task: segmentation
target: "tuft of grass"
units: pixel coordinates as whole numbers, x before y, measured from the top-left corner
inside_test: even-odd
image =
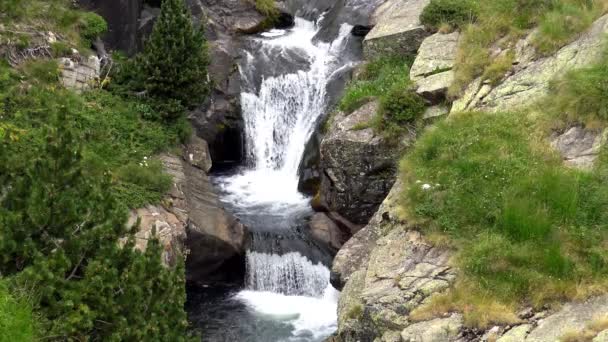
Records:
[[[422,13],[420,19],[423,24],[436,30],[440,28],[444,25],[447,25],[453,28],[460,28],[464,27],[469,23],[474,22],[479,14],[479,0],[432,0],[425,8]]]
[[[273,19],[279,14],[277,9],[276,7],[275,0],[255,0],[255,4],[256,10],[265,16]]]
[[[475,327],[499,322],[498,318],[483,321],[484,314],[493,306],[514,308],[524,302],[539,306],[558,300],[578,298],[593,292],[608,290],[605,279],[608,274],[608,254],[604,247],[608,241],[608,192],[604,187],[608,174],[603,171],[607,161],[601,160],[595,172],[584,172],[565,168],[557,157],[536,140],[536,119],[521,113],[463,113],[437,124],[435,129],[427,131],[418,141],[414,150],[402,162],[402,175],[407,184],[403,199],[410,221],[424,224],[429,234],[439,234],[449,237],[450,245],[458,249],[455,262],[462,273],[460,282],[450,296],[443,299],[445,303],[430,311],[461,309],[468,316],[467,321]],[[420,183],[435,184],[431,189],[422,189]],[[468,295],[458,296],[459,291]]]
[[[0,342],[25,342],[34,341],[35,337],[35,321],[32,308],[25,296],[12,294],[4,279],[0,283]]]
[[[383,57],[369,62],[361,73],[358,79],[350,83],[347,87],[338,107],[343,112],[350,113],[357,109],[362,105],[389,92],[395,84],[400,84],[407,87],[409,80],[409,67],[411,60],[406,58],[390,56],[391,57]]]
[[[605,95],[608,91],[608,63],[602,63],[598,65],[572,71],[551,83],[550,93],[546,100],[542,104],[543,109],[554,117],[562,119],[570,122],[581,121],[588,123],[597,120],[608,121],[608,99]]]

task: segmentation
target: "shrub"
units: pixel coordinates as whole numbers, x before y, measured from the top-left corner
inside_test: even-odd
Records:
[[[275,0],[255,0],[255,6],[257,11],[266,16],[272,18],[276,17],[278,15],[278,11],[276,7]]]
[[[383,96],[381,100],[381,113],[385,121],[399,125],[403,125],[415,121],[424,111],[426,107],[424,100],[413,91],[402,84],[396,84],[390,89],[388,93]]]
[[[108,27],[106,21],[102,17],[95,13],[91,12],[86,12],[81,15],[80,22],[80,30],[81,36],[89,42],[91,42],[101,35],[107,31]]]
[[[447,24],[455,28],[462,28],[467,24],[474,21],[479,14],[479,5],[477,0],[432,0],[428,6],[423,11],[420,18],[421,22],[425,25],[432,28],[437,29],[443,24]]]
[[[144,51],[138,58],[140,71],[142,79],[140,83],[151,97],[164,101],[172,100],[171,106],[178,103],[186,107],[192,107],[202,102],[210,90],[207,72],[208,59],[206,43],[202,32],[194,27],[191,19],[191,15],[183,0],[166,0],[162,2],[161,13],[156,22],[152,33],[145,46]]]

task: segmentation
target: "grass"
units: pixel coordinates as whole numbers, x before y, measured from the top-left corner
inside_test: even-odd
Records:
[[[461,271],[460,279],[451,293],[416,314],[420,316],[440,310],[463,310],[467,324],[480,327],[490,324],[509,323],[514,317],[513,310],[523,304],[539,306],[561,300],[579,298],[607,290],[608,253],[605,247],[608,243],[608,190],[605,186],[608,174],[604,171],[607,160],[604,155],[593,172],[584,172],[565,168],[547,145],[541,134],[542,121],[523,112],[494,114],[476,113],[462,113],[440,123],[421,137],[412,153],[402,161],[402,176],[409,185],[402,199],[410,220],[425,226],[428,234],[447,236],[449,246],[456,250],[455,264]],[[421,183],[433,184],[431,189],[423,190]]]
[[[531,32],[533,28],[538,28],[532,40],[532,44],[536,51],[538,56],[544,56],[552,53],[570,42],[591,25],[593,21],[607,11],[608,1],[604,0],[519,0],[485,1],[477,0],[478,15],[466,25],[460,20],[458,26],[462,28],[462,36],[459,46],[459,50],[455,67],[455,80],[449,92],[450,96],[454,98],[459,96],[473,79],[481,76],[485,79],[492,80],[497,70],[502,71],[509,68],[505,60],[496,60],[504,57],[504,55],[495,56],[491,51],[497,48],[513,51],[516,41]],[[433,0],[433,2],[450,4],[449,0]],[[430,26],[436,26],[441,24],[434,24]]]
[[[358,125],[355,129],[364,129],[372,126],[376,132],[382,134],[390,140],[395,140],[406,132],[409,126],[413,126],[425,110],[425,103],[412,89],[409,77],[409,67],[412,59],[401,57],[387,56],[368,62],[361,71],[357,79],[348,85],[338,107],[342,111],[349,114],[368,102],[376,100],[380,101],[380,108],[371,122]]]
[[[23,132],[19,140],[13,144],[13,153],[20,156],[19,160],[27,161],[45,138],[42,134],[44,125],[53,112],[63,110],[71,112],[76,129],[82,136],[83,155],[88,166],[88,171],[93,176],[108,172],[112,175],[114,194],[129,208],[141,207],[146,204],[159,202],[170,185],[170,179],[163,174],[161,164],[151,158],[158,153],[167,150],[180,142],[181,131],[187,128],[182,123],[168,124],[162,121],[146,119],[153,110],[145,103],[138,100],[115,95],[105,90],[95,90],[79,95],[63,88],[58,84],[57,65],[46,60],[26,63],[18,70],[12,70],[6,65],[0,65],[0,101],[3,105],[0,109],[0,125],[8,125]]]
[[[82,11],[75,7],[71,0],[1,0],[0,5],[0,23],[5,24],[5,30],[0,30],[0,40],[11,39],[13,35],[11,31],[21,32],[20,39],[30,40],[35,37],[36,32],[53,32],[59,37],[62,43],[86,53],[91,47],[91,41],[96,37],[107,30],[107,25],[101,17],[93,13]]]
[[[0,342],[19,342],[34,341],[35,337],[35,321],[31,306],[25,296],[11,294],[5,280],[0,280]]]

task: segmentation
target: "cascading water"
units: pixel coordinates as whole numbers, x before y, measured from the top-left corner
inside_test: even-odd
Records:
[[[251,242],[246,257],[246,288],[230,299],[246,305],[251,323],[247,329],[239,332],[229,329],[222,329],[205,340],[270,342],[279,341],[321,341],[336,329],[337,292],[329,283],[328,255],[309,238],[302,227],[311,213],[309,199],[298,192],[298,169],[307,143],[328,107],[328,85],[335,76],[354,65],[346,60],[344,50],[350,36],[351,26],[343,24],[338,37],[332,43],[316,42],[317,24],[296,17],[295,27],[289,30],[273,30],[253,39],[240,67],[242,78],[245,85],[241,95],[241,101],[246,134],[247,166],[235,174],[216,177],[214,181],[220,190],[222,200],[251,231]],[[279,72],[273,68],[273,61],[280,59],[287,69]],[[254,70],[256,63],[261,60],[266,63],[266,70]]]

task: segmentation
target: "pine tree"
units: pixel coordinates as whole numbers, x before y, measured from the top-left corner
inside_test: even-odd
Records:
[[[207,72],[208,60],[207,48],[204,36],[200,29],[196,29],[193,25],[190,12],[183,0],[163,0],[161,7],[161,12],[156,22],[152,33],[145,46],[144,52],[139,58],[140,71],[144,80],[144,87],[150,96],[162,101],[173,101],[187,107],[191,107],[201,103],[209,91],[209,85]]]
[[[0,274],[13,277],[22,287],[35,287],[38,311],[42,314],[44,334],[59,340],[142,341],[181,341],[188,340],[186,315],[183,308],[185,300],[183,263],[171,270],[161,264],[161,246],[153,239],[144,253],[134,250],[134,231],[126,228],[126,211],[112,197],[109,187],[109,177],[100,178],[87,171],[79,146],[80,137],[74,134],[71,117],[62,111],[46,130],[46,141],[25,170],[11,169],[8,155],[0,152],[1,171],[0,184]]]

